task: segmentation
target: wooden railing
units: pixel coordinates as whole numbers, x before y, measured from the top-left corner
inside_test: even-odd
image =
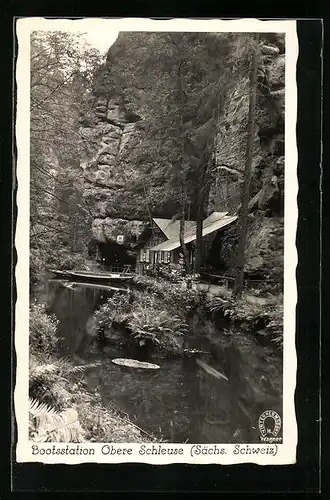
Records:
[[[127,264],[113,264],[109,265],[109,271],[115,273],[130,273],[128,274],[135,272],[135,266],[134,266]]]
[[[226,286],[228,288],[232,289],[234,285],[235,279],[234,277],[225,276],[221,275],[214,274],[203,272],[205,273],[201,273],[201,278],[206,281],[213,284]],[[266,279],[262,280],[258,280],[244,279],[244,288],[261,288],[264,286],[275,284],[278,285],[278,282],[271,280]]]

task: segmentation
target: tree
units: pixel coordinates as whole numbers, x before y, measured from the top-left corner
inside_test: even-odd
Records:
[[[196,230],[194,269],[194,274],[200,274],[201,270],[203,251],[203,229],[204,209],[206,197],[212,172],[211,166],[212,164],[212,150],[211,150],[205,146],[201,164],[199,171],[197,191]]]
[[[79,132],[79,117],[87,103],[92,87],[95,69],[99,63],[100,58],[97,52],[84,44],[81,37],[61,32],[34,32],[31,36],[30,123],[30,146],[31,224],[30,238],[31,254],[31,267],[37,267],[33,273],[42,272],[42,268],[47,264],[63,261],[64,256],[70,253],[83,250],[82,240],[90,223],[88,208],[82,199],[83,181],[79,158],[83,145]]]
[[[238,223],[238,240],[236,254],[236,272],[234,288],[234,295],[240,297],[243,290],[244,280],[245,249],[246,243],[248,216],[248,210],[250,191],[250,187],[252,168],[252,158],[256,121],[256,106],[257,84],[257,77],[259,53],[259,35],[255,35],[255,46],[252,55],[251,61],[250,82],[249,107],[247,133],[247,140],[245,164],[242,192],[242,200]]]

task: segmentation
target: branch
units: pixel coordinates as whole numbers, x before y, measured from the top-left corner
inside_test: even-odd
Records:
[[[242,176],[242,172],[241,172],[230,166],[226,165],[222,165],[215,168],[218,170],[224,170],[238,177]]]
[[[50,191],[49,191],[35,183],[31,182],[31,185],[40,190],[43,191],[52,196],[56,199],[76,209],[79,208],[86,213],[88,213],[90,216],[90,212],[84,208],[84,207],[79,204],[74,205],[59,197]]]
[[[43,102],[49,98],[62,86],[74,75],[78,73],[80,73],[76,70],[73,72],[67,77],[49,94],[41,101]],[[32,105],[31,110],[35,108]]]
[[[53,231],[62,233],[67,235],[68,236],[72,237],[72,233],[70,233],[64,230],[60,227],[55,228],[54,226],[50,226],[44,223],[45,222],[41,222],[38,220],[36,220],[36,224],[41,226],[46,227],[49,229],[53,230]]]

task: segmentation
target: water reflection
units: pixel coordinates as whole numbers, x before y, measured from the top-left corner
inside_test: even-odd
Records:
[[[257,421],[259,415],[268,405],[279,412],[281,401],[277,398],[269,399],[266,392],[258,394],[258,387],[250,377],[251,369],[262,372],[265,362],[255,352],[254,347],[248,346],[244,356],[232,343],[224,347],[218,343],[206,345],[204,340],[203,348],[211,353],[202,359],[228,375],[229,381],[218,379],[207,373],[198,366],[195,359],[147,359],[161,364],[161,369],[155,372],[130,369],[114,365],[110,360],[115,357],[139,357],[132,347],[122,350],[107,346],[102,349],[97,349],[93,346],[94,336],[89,334],[93,327],[93,313],[115,291],[107,289],[78,284],[72,288],[57,281],[48,282],[47,294],[49,311],[55,314],[59,320],[59,335],[61,339],[61,352],[82,358],[86,361],[101,361],[100,367],[84,375],[89,388],[92,392],[97,388],[101,395],[104,405],[113,404],[123,412],[127,413],[130,419],[140,427],[160,438],[173,442],[209,443],[258,442]],[[193,347],[201,347],[201,339],[197,337],[192,339]]]

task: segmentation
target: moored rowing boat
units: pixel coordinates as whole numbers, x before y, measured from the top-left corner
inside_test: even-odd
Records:
[[[65,271],[59,270],[51,270],[51,272],[57,276],[62,277],[74,279],[78,280],[79,279],[89,280],[96,281],[131,281],[134,276],[133,274],[123,273],[94,273],[87,271],[75,271],[63,270]]]

